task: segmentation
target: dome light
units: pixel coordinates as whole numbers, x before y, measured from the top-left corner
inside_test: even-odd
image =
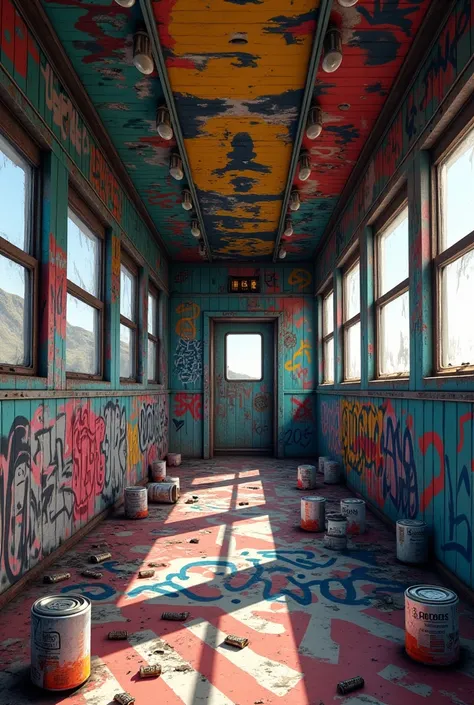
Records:
[[[297,190],[293,190],[290,195],[289,206],[290,210],[294,211],[298,211],[301,205],[300,196],[299,198],[299,193]]]
[[[122,7],[126,8],[130,8],[134,6],[135,2],[135,0],[115,0],[116,3]]]
[[[319,106],[312,106],[309,111],[307,122],[306,131],[306,135],[308,139],[313,140],[320,136],[323,128],[323,120],[322,111]]]
[[[183,179],[184,175],[183,166],[181,156],[177,153],[172,153],[170,160],[170,165],[169,172],[171,176],[175,179],[179,181]]]
[[[291,218],[287,218],[285,222],[285,226],[284,235],[286,237],[290,237],[292,236],[294,231]]]
[[[322,67],[325,72],[330,73],[335,72],[341,65],[343,57],[342,52],[342,40],[340,31],[336,27],[332,26],[327,31],[324,40],[324,59],[323,57]]]
[[[189,211],[192,210],[193,206],[192,198],[191,193],[188,189],[184,189],[182,193],[182,207],[185,211]]]
[[[354,6],[357,4],[358,0],[338,0],[339,5],[345,8],[349,8]]]
[[[299,159],[299,172],[298,176],[301,181],[307,181],[311,175],[311,167],[309,155],[307,152],[301,152]]]
[[[194,238],[200,238],[201,236],[201,231],[199,225],[199,223],[197,219],[192,219],[191,224],[191,232]]]
[[[283,259],[286,257],[287,253],[283,246],[282,245],[279,249],[278,255],[279,259]]]
[[[143,74],[148,75],[152,73],[154,69],[154,63],[151,51],[151,44],[148,35],[145,31],[139,31],[134,35],[133,48],[133,62],[136,68]]]
[[[157,112],[156,127],[158,133],[163,139],[168,140],[172,140],[174,133],[171,124],[169,110],[164,106],[159,108]]]

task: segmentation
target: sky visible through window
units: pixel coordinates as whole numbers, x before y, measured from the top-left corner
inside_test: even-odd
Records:
[[[226,337],[226,359],[227,365],[226,376],[228,380],[235,379],[260,380],[262,376],[262,336],[259,334],[228,334]]]

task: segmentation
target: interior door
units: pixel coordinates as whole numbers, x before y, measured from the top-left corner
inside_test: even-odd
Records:
[[[273,453],[274,411],[274,324],[262,322],[249,323],[229,322],[216,322],[214,329],[214,453],[248,452]]]

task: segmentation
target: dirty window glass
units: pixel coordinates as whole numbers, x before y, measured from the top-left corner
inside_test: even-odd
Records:
[[[23,251],[29,250],[28,224],[31,201],[31,182],[32,170],[5,139],[0,136],[0,236]]]
[[[380,295],[383,295],[408,278],[409,274],[409,266],[408,219],[408,208],[405,208],[379,237],[379,271]]]
[[[100,256],[101,252],[101,242],[75,214],[71,209],[68,213],[68,226],[67,241],[68,245],[67,260],[67,279],[96,298],[100,298],[101,270]]]
[[[467,253],[443,268],[441,279],[442,320],[442,367],[474,365],[474,326],[472,322],[472,307],[474,300],[474,248]],[[466,323],[471,319],[471,325]]]
[[[227,334],[225,339],[226,381],[257,381],[261,380],[263,375],[262,366],[262,336],[259,334]]]
[[[30,343],[31,325],[31,273],[26,267],[0,254],[0,363],[15,366],[29,366],[31,362],[31,347]]]
[[[474,130],[471,130],[452,155],[440,165],[443,204],[442,211],[444,218],[441,241],[441,251],[446,249],[474,231],[474,210],[472,206],[474,199]]]

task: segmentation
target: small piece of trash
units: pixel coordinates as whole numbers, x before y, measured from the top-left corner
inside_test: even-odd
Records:
[[[178,666],[173,669],[177,672],[186,672],[194,670],[192,668],[192,667],[186,664],[183,664]]]
[[[185,504],[193,504],[198,502],[198,499],[189,499],[185,501]]]
[[[192,495],[192,499],[195,500],[199,500],[199,496],[195,495]]]
[[[243,502],[239,502],[239,506],[248,506],[249,504],[249,502],[245,502],[241,501]]]
[[[190,539],[189,543],[193,544],[197,544],[199,543],[199,539],[197,538],[194,538]]]
[[[162,567],[166,567],[167,564],[165,563],[150,562],[146,565],[151,568]]]

